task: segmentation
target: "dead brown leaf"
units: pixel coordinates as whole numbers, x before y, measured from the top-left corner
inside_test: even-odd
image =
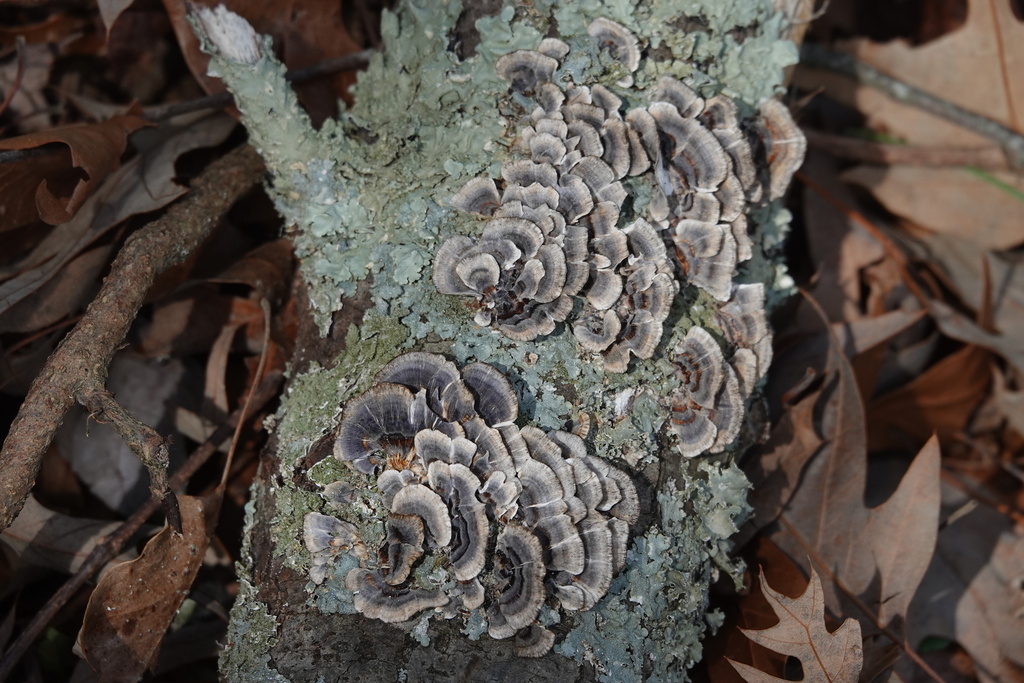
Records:
[[[807,587],[807,580],[801,568],[764,535],[758,535],[742,554],[749,567],[745,579],[751,586],[733,601],[725,602],[722,606],[726,616],[723,627],[702,642],[705,651],[704,660],[709,680],[719,683],[738,683],[742,678],[728,660],[747,663],[763,672],[780,677],[784,675],[787,657],[753,642],[742,633],[742,629],[765,629],[777,623],[778,619],[763,592],[753,589],[756,567],[772,586],[788,596],[799,596]],[[702,680],[698,673],[693,680]]]
[[[0,66],[0,88],[5,94],[10,93],[17,82],[18,86],[4,113],[16,117],[20,131],[25,132],[48,129],[53,126],[47,113],[49,105],[46,95],[51,73],[56,57],[49,44],[27,44],[23,50],[23,62],[17,59],[11,60]]]
[[[0,216],[0,233],[40,219],[54,226],[70,220],[104,179],[117,169],[127,144],[127,135],[150,123],[138,116],[126,115],[98,123],[66,127],[0,140],[0,150],[28,150],[52,143],[67,145],[68,152],[47,155],[0,166],[0,192],[14,200]]]
[[[864,316],[861,270],[884,258],[884,248],[840,207],[857,205],[850,189],[839,180],[837,160],[812,149],[803,167],[808,176],[812,176],[828,196],[811,188],[803,196],[806,223],[814,227],[807,234],[811,262],[816,270],[811,292],[827,313],[829,320],[851,322]],[[804,327],[816,331],[821,327],[814,314],[800,317]]]
[[[98,0],[98,6],[108,37],[114,24],[119,16],[130,6],[133,4],[134,0]]]
[[[1009,378],[997,368],[993,366],[993,375],[994,383],[993,394],[995,402],[1002,414],[1007,420],[1010,426],[1020,435],[1024,436],[1024,391],[1011,388],[1009,382]]]
[[[910,645],[917,646],[925,636],[937,636],[956,641],[969,652],[981,680],[1005,683],[1024,680],[1024,632],[1020,619],[1024,609],[1024,590],[1022,586],[1022,569],[1024,565],[1024,535],[1007,517],[984,505],[969,503],[939,534],[935,555],[910,608],[907,629]],[[956,494],[948,490],[943,492],[944,498],[955,498]]]
[[[788,406],[774,426],[769,439],[744,469],[752,485],[748,500],[753,512],[734,539],[737,547],[741,547],[761,529],[776,519],[789,500],[798,483],[803,468],[821,447],[823,442],[814,425],[815,412],[821,402],[823,387]]]
[[[884,167],[862,165],[843,173],[843,179],[866,188],[891,212],[933,232],[953,235],[970,240],[985,249],[1008,250],[1024,242],[1024,231],[1019,218],[1024,211],[1024,201],[995,183],[967,169],[960,168],[896,165]],[[989,176],[1008,187],[1024,192],[1024,175],[994,170]]]
[[[0,279],[9,278],[0,285],[0,326],[4,314],[10,307],[35,293],[53,277],[68,262],[109,230],[130,216],[159,209],[185,193],[186,189],[175,182],[174,162],[181,154],[194,149],[221,143],[235,126],[227,116],[215,116],[183,129],[170,127],[162,133],[164,140],[111,173],[81,207],[73,219],[56,227],[21,261],[9,267],[0,268]]]
[[[69,316],[82,307],[99,289],[99,273],[109,262],[112,245],[105,244],[98,247],[86,250],[71,260],[48,282],[34,294],[20,301],[9,309],[0,320],[0,331],[29,333],[43,329]]]
[[[821,581],[812,567],[806,589],[798,598],[789,598],[769,587],[763,572],[759,576],[761,588],[778,620],[778,625],[762,630],[743,630],[744,635],[755,642],[774,651],[799,658],[803,669],[803,681],[810,683],[855,683],[858,679],[863,662],[860,624],[855,619],[849,618],[832,634],[826,628],[824,615],[825,603]],[[770,675],[752,666],[729,660],[747,683],[773,683],[784,680]]]
[[[0,534],[0,585],[4,596],[39,577],[40,569],[48,569],[70,574],[76,571],[96,545],[119,526],[120,522],[74,517],[56,512],[41,505],[34,496],[29,496],[22,511],[11,526]]]
[[[217,518],[222,492],[218,491],[206,497],[178,496],[182,519],[182,535],[178,536],[167,526],[148,543],[138,559],[117,566],[102,576],[90,599],[78,640],[78,646],[103,681],[136,681],[154,663],[161,640],[185,597],[201,564]]]
[[[1019,131],[1024,131],[1024,25],[1016,18],[1009,2],[997,0],[967,0],[967,20],[960,29],[919,47],[913,47],[901,40],[881,44],[862,39],[850,42],[848,49],[856,57],[901,80],[965,108],[1001,122]],[[985,144],[987,140],[914,107],[895,103],[862,86],[857,95],[864,98],[857,108],[867,115],[870,127],[905,139],[915,144],[947,146],[974,146]]]
[[[180,355],[200,352],[209,348],[225,326],[244,327],[244,336],[238,345],[252,353],[258,353],[262,350],[263,316],[259,300],[264,297],[276,302],[290,285],[293,262],[292,246],[290,240],[280,239],[264,245],[250,252],[217,275],[191,287],[180,288],[178,296],[155,306],[151,323],[141,333],[141,351],[150,356]],[[237,289],[219,285],[243,285],[252,289],[246,297],[237,296]]]
[[[870,509],[865,506],[867,447],[864,408],[849,361],[835,348],[829,357],[833,373],[827,377],[822,397],[820,430],[825,444],[804,469],[800,484],[779,517],[781,529],[772,538],[798,563],[808,556],[816,566],[827,568],[830,581],[826,585],[827,604],[837,613],[848,614],[868,610],[868,620],[886,628],[902,618],[932,557],[938,525],[939,442],[933,437],[914,459],[895,492],[881,505]],[[792,457],[799,459],[807,456],[797,444]],[[855,600],[855,607],[850,607],[846,596]],[[869,670],[878,664],[872,660]]]
[[[868,441],[869,450],[905,449],[926,440],[934,432],[943,443],[957,438],[964,428],[973,412],[987,396],[991,380],[991,354],[977,346],[969,345],[936,363],[909,383],[870,402],[867,409]]]

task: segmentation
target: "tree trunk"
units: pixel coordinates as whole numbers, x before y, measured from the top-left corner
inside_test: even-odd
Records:
[[[554,330],[521,342],[475,322],[470,298],[439,293],[431,276],[435,253],[453,234],[478,239],[489,218],[451,207],[450,199],[473,178],[501,178],[503,162],[523,157],[522,135],[536,96],[522,71],[501,78],[500,58],[516,50],[536,50],[544,37],[559,37],[570,51],[559,59],[558,88],[600,84],[623,100],[621,112],[649,106],[660,76],[680,77],[706,99],[724,90],[751,122],[758,103],[775,95],[797,51],[782,37],[788,25],[769,0],[686,0],[632,4],[552,1],[516,6],[486,1],[462,12],[458,3],[407,3],[383,20],[384,51],[360,78],[352,111],[314,132],[264,43],[250,58],[239,56],[208,26],[203,40],[214,55],[210,68],[233,90],[252,142],[267,161],[272,196],[293,231],[309,306],[286,393],[254,487],[236,605],[221,669],[226,680],[357,681],[676,681],[700,658],[700,637],[721,616],[706,613],[709,585],[723,572],[737,578],[741,569],[728,556],[728,538],[746,513],[746,480],[733,461],[763,428],[756,388],[763,366],[748,381],[742,433],[716,452],[690,457],[670,423],[683,380],[676,358],[690,328],[704,325],[736,365],[736,345],[720,322],[732,283],[764,283],[768,306],[784,296],[787,278],[777,255],[788,217],[769,190],[745,208],[753,236],[753,256],[726,274],[725,298],[713,296],[677,263],[675,295],[655,351],[623,352],[628,370],[612,372],[612,354],[586,353],[571,330],[595,285],[565,298],[576,307],[555,320]],[[487,605],[446,618],[433,610],[419,610],[408,622],[391,624],[360,614],[345,578],[353,569],[377,567],[387,511],[371,477],[331,455],[343,409],[370,388],[379,369],[407,350],[441,354],[461,369],[471,362],[487,362],[512,382],[519,405],[518,427],[573,431],[584,437],[588,454],[626,473],[638,493],[640,516],[618,515],[631,529],[624,566],[594,608],[571,612],[549,593],[537,619],[555,636],[553,650],[538,658],[518,657],[512,639],[491,639],[483,621],[500,585],[490,583]],[[624,178],[618,229],[656,210],[657,194],[666,181],[652,171]],[[367,553],[340,542],[314,557],[304,522],[311,511],[353,524]],[[587,32],[601,16],[627,28],[639,39],[640,69],[631,72],[626,47]],[[445,562],[430,575],[422,563],[411,580],[451,585]],[[344,496],[331,498],[324,486],[341,480]],[[486,572],[497,570],[492,534]],[[599,516],[614,523],[615,507]]]

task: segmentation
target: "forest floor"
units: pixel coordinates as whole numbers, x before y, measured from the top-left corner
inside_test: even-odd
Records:
[[[712,605],[725,615],[694,678],[713,680],[787,680],[1024,681],[1024,276],[1017,269],[1024,253],[1024,6],[1017,0],[833,0],[800,27],[805,48],[786,100],[810,144],[786,202],[795,219],[786,251],[798,294],[774,313],[775,357],[766,390],[771,436],[739,463],[754,483],[751,518],[735,542],[748,568],[743,591],[723,584]],[[0,537],[0,679],[39,681],[91,680],[88,660],[136,650],[153,665],[148,680],[216,680],[216,659],[234,594],[244,510],[278,389],[299,335],[294,258],[279,218],[261,189],[259,160],[236,149],[245,138],[219,82],[208,77],[181,0],[69,2],[0,2],[0,434],[4,437],[51,353],[74,327],[93,323],[86,309],[106,279],[125,286],[116,295],[137,299],[142,311],[107,304],[115,322],[64,343],[66,355],[83,345],[109,377],[87,376],[95,367],[69,361],[44,378],[54,390],[89,407],[71,409],[47,448],[23,513]],[[379,47],[379,8],[364,0],[343,3],[272,0],[253,10],[240,1],[226,3],[273,39],[315,124],[334,116],[368,51]],[[121,436],[141,433],[140,452],[181,469],[177,507],[152,496],[146,474]],[[203,215],[210,228],[183,262],[156,227],[192,215]],[[137,606],[131,628],[99,618],[111,604]],[[172,265],[154,280],[132,268],[152,257]],[[113,263],[129,236],[137,240],[135,263]],[[161,502],[184,537],[162,528]],[[147,436],[171,434],[170,452],[162,452]],[[798,16],[807,0],[778,0]],[[853,77],[836,56],[851,56],[859,70]],[[145,587],[136,593],[122,589],[142,577]],[[189,558],[182,543],[206,550]],[[156,430],[145,431],[119,406]],[[906,83],[931,96],[906,95]]]

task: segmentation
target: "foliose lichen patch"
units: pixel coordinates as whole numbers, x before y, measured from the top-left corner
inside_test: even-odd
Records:
[[[474,178],[501,179],[505,164],[527,157],[517,140],[536,101],[500,76],[497,62],[517,50],[538,50],[544,37],[555,36],[568,47],[551,77],[562,85],[599,86],[621,100],[621,112],[648,107],[662,77],[678,78],[705,102],[722,92],[735,101],[742,119],[779,90],[783,68],[796,61],[795,48],[777,38],[783,21],[770,0],[653,2],[587,0],[508,7],[475,23],[481,37],[475,53],[462,60],[450,49],[462,5],[407,2],[383,20],[384,54],[376,56],[354,90],[356,106],[315,132],[298,106],[266,44],[257,63],[242,65],[215,56],[210,66],[234,91],[252,140],[268,162],[274,201],[291,226],[318,323],[325,333],[342,296],[371,275],[373,310],[349,336],[347,350],[334,366],[295,379],[277,417],[282,476],[277,547],[288,563],[323,581],[310,584],[312,606],[328,612],[355,612],[357,596],[345,579],[356,569],[371,571],[369,559],[410,531],[387,527],[388,501],[355,470],[330,459],[315,466],[307,476],[324,487],[320,493],[295,489],[292,470],[317,440],[336,427],[344,406],[370,386],[376,373],[404,348],[443,353],[460,368],[481,361],[510,379],[520,407],[519,427],[530,425],[546,432],[588,422],[587,452],[634,476],[671,460],[675,483],[654,481],[657,492],[650,526],[636,529],[621,572],[594,609],[558,616],[546,599],[538,621],[559,619],[557,652],[593,663],[604,680],[640,680],[642,670],[652,670],[656,680],[679,680],[699,654],[699,638],[707,627],[706,594],[714,573],[737,571],[725,554],[728,536],[744,513],[745,481],[728,454],[748,441],[742,437],[714,459],[679,460],[678,439],[668,429],[676,400],[705,400],[680,374],[681,358],[708,343],[690,329],[705,328],[721,351],[732,353],[748,319],[735,309],[723,320],[724,304],[698,285],[681,288],[663,321],[663,333],[650,358],[631,358],[626,373],[608,373],[561,321],[546,335],[529,341],[515,340],[475,323],[463,297],[439,294],[430,281],[436,252],[452,235],[479,237],[489,219],[452,206],[451,200]],[[776,200],[746,208],[752,255],[733,273],[730,299],[737,283],[760,287],[760,296],[742,296],[772,305],[790,284],[777,256],[788,218]],[[321,564],[302,546],[302,519],[310,511],[352,526],[329,526],[338,538],[353,531],[360,539]],[[661,207],[651,184],[626,176],[616,226],[620,230]],[[629,50],[588,29],[603,17],[638,37],[636,70],[619,58]],[[432,563],[413,561],[409,579],[425,586],[444,579]],[[486,610],[472,610],[463,629],[469,639],[488,631]],[[419,642],[429,641],[431,625],[419,615],[405,626]],[[565,320],[583,315],[587,293],[580,289]],[[522,634],[523,648],[546,636],[532,627]]]

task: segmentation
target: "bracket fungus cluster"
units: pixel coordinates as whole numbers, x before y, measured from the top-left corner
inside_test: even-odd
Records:
[[[746,215],[748,206],[781,197],[803,157],[807,143],[784,105],[774,99],[763,102],[755,119],[741,120],[736,103],[722,94],[706,99],[675,78],[663,76],[651,90],[649,105],[624,111],[622,100],[605,85],[577,85],[559,68],[570,47],[549,37],[534,50],[517,50],[498,59],[497,70],[514,90],[537,104],[526,116],[515,140],[524,157],[503,164],[500,183],[490,178],[473,178],[450,200],[453,207],[488,217],[481,237],[453,236],[442,245],[434,259],[433,280],[440,293],[474,296],[475,319],[514,340],[527,341],[552,332],[558,322],[569,322],[581,349],[600,359],[606,372],[626,372],[632,355],[645,360],[654,356],[676,295],[687,285],[705,290],[714,304],[713,322],[720,330],[726,351],[706,329],[695,327],[670,352],[682,388],[669,398],[672,424],[684,456],[720,452],[735,440],[743,423],[747,399],[769,364],[771,349],[762,284],[734,284],[738,265],[754,256]],[[605,18],[591,23],[589,34],[631,73],[638,69],[641,57],[639,42],[626,28]],[[576,295],[583,299],[574,320],[568,320]],[[630,88],[633,77],[624,77],[616,85]]]
[[[638,519],[639,503],[634,483],[624,472],[589,454],[581,437],[570,433],[517,426],[518,400],[508,379],[492,366],[476,362],[460,369],[440,355],[413,351],[397,357],[382,369],[369,391],[346,403],[334,445],[334,456],[361,474],[376,476],[386,534],[376,557],[356,536],[351,524],[315,512],[305,516],[304,541],[314,556],[314,581],[326,580],[323,557],[349,548],[360,563],[344,576],[358,613],[387,622],[405,622],[430,609],[448,619],[477,610],[486,620],[486,631],[495,639],[513,638],[520,656],[541,656],[551,648],[555,636],[537,622],[544,604],[570,611],[590,610],[607,591],[613,576],[624,564],[630,525]]]
[[[500,183],[488,177],[471,179],[451,200],[452,207],[488,217],[481,237],[453,236],[441,246],[434,259],[433,280],[440,293],[474,297],[475,321],[520,342],[549,334],[573,312],[573,297],[585,297],[571,328],[582,349],[602,359],[607,372],[625,372],[631,356],[645,359],[653,356],[674,299],[682,286],[698,286],[723,305],[733,300],[736,265],[753,257],[745,212],[748,205],[780,197],[803,158],[806,142],[781,102],[765,101],[756,120],[741,122],[735,102],[721,94],[706,100],[674,77],[662,77],[651,91],[650,104],[625,111],[621,99],[604,85],[578,85],[559,69],[570,48],[563,41],[547,38],[534,50],[516,50],[497,60],[497,73],[510,83],[510,89],[534,100],[536,107],[526,115],[515,141],[524,157],[503,164]],[[629,73],[638,70],[641,57],[638,39],[622,26],[603,17],[592,22],[588,32]],[[624,220],[638,198],[634,188],[646,182],[646,214]],[[624,77],[616,85],[630,88],[633,77]]]

